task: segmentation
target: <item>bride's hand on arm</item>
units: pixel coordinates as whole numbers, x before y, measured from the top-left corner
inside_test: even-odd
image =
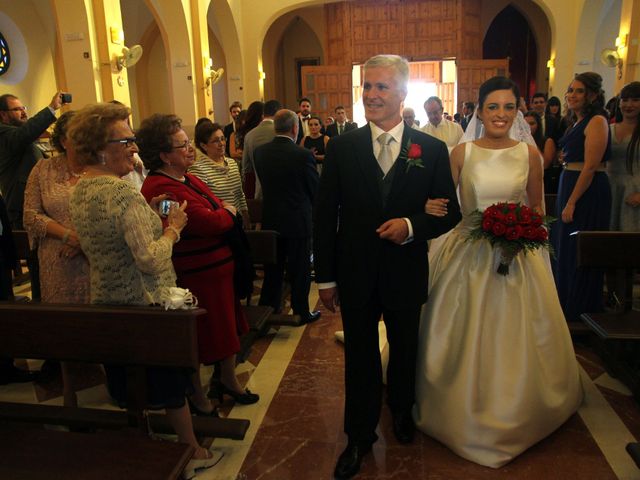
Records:
[[[430,215],[441,217],[445,216],[447,213],[447,204],[449,203],[449,199],[443,198],[430,199],[427,200],[425,207],[425,212]]]

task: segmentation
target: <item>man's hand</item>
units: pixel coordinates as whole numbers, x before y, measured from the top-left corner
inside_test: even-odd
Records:
[[[49,106],[54,110],[59,110],[62,105],[62,100],[61,96],[62,92],[58,91],[54,96]]]
[[[403,243],[407,239],[409,232],[407,224],[405,220],[401,218],[394,218],[383,223],[376,231],[381,239],[388,240],[399,245]]]
[[[337,305],[339,307],[339,301],[337,289],[336,287],[329,287],[331,288],[321,289],[318,290],[320,299],[322,303],[327,309],[333,313],[335,313]]]

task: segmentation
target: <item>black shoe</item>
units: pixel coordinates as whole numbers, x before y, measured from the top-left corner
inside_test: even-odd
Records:
[[[310,312],[306,318],[304,318],[300,321],[300,325],[304,325],[315,322],[316,321],[321,317],[321,312],[319,311],[312,311],[314,312]]]
[[[0,385],[4,385],[14,383],[26,383],[35,381],[38,377],[38,372],[32,372],[14,367],[4,370],[0,374]]]
[[[393,422],[392,420],[394,434],[399,443],[404,444],[412,443],[414,438],[415,426],[413,419],[410,413],[401,413],[393,414]]]
[[[230,396],[238,403],[246,405],[258,403],[260,396],[257,394],[253,393],[247,388],[243,393],[239,393],[232,390],[227,387],[221,382],[218,382],[210,385],[210,389],[207,396],[210,398],[218,399],[219,403],[222,403],[224,394]]]
[[[334,476],[336,480],[345,480],[351,478],[358,473],[363,457],[371,451],[371,444],[364,445],[360,445],[356,443],[349,443],[346,448],[339,457],[334,472]]]
[[[188,396],[187,400],[190,411],[193,415],[206,417],[210,417],[219,418],[219,413],[216,407],[214,406],[211,412],[207,412],[199,409],[191,400]]]

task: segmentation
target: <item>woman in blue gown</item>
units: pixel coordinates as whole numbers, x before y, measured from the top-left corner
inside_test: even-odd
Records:
[[[566,100],[574,123],[567,130],[559,142],[565,168],[560,177],[557,202],[557,221],[553,225],[551,238],[556,257],[554,273],[559,298],[568,322],[578,322],[580,313],[601,311],[603,307],[603,271],[577,268],[577,231],[609,230],[611,203],[611,191],[604,164],[610,156],[611,142],[607,119],[604,107],[604,95],[601,76],[593,71],[576,74],[566,93]]]

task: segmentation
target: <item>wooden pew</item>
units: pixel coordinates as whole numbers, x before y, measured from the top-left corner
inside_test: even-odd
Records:
[[[85,458],[95,458],[105,472],[109,472],[114,463],[132,464],[127,458],[135,453],[145,465],[138,475],[89,476],[85,478],[177,478],[192,454],[192,447],[173,442],[160,447],[146,435],[150,432],[172,432],[164,415],[147,415],[145,367],[156,366],[198,368],[196,318],[204,313],[202,309],[167,311],[157,307],[137,307],[0,302],[0,353],[8,357],[46,359],[124,365],[127,373],[127,412],[0,402],[0,420],[12,422],[16,440],[0,442],[0,468],[11,469],[12,475],[0,473],[0,478],[37,478],[15,474],[28,462],[32,467],[40,465],[40,479],[47,466],[43,459],[49,459],[56,470],[67,473],[59,478],[77,478],[77,472],[85,468]],[[131,444],[131,452],[126,448],[129,437],[123,437],[113,443],[121,446],[103,450],[112,441],[99,434],[84,434],[81,439],[74,434],[36,430],[31,432],[19,423],[66,425],[73,427],[120,430],[124,427],[133,427],[140,433]],[[249,425],[248,420],[192,417],[196,435],[242,439]],[[152,474],[148,472],[163,465],[154,455],[176,460],[170,469]],[[51,446],[54,441],[58,452],[67,449],[75,453],[66,457],[50,457],[46,452]],[[152,442],[147,455],[141,442]],[[22,441],[30,443],[24,452]]]
[[[578,234],[577,245],[578,268],[601,268],[624,272],[620,294],[622,298],[620,307],[614,311],[593,313],[587,312],[581,314],[581,318],[597,335],[600,340],[596,346],[609,372],[625,384],[630,389],[637,401],[640,401],[640,312],[632,309],[634,271],[640,268],[640,232],[589,232],[585,231]]]

